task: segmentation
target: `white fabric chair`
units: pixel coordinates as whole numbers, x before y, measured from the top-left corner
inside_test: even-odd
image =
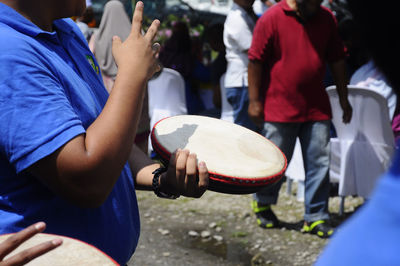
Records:
[[[390,164],[395,147],[394,137],[392,132],[387,103],[386,99],[379,94],[366,88],[354,86],[348,86],[349,90],[349,100],[353,109],[353,117],[349,124],[342,123],[342,110],[340,106],[337,91],[335,86],[331,86],[326,89],[330,99],[333,117],[332,121],[337,133],[338,138],[331,138],[331,153],[330,172],[331,180],[335,179],[339,181],[339,196],[356,195],[368,198],[373,190],[376,181],[387,169]]]
[[[169,68],[164,68],[158,77],[148,82],[148,93],[149,109],[150,125],[151,129],[160,120],[167,117],[187,114],[186,98],[185,91],[185,83],[183,78],[179,72]],[[151,140],[149,136],[149,151],[152,151]]]
[[[220,79],[220,83],[221,103],[221,115],[220,119],[231,122],[234,122],[233,109],[231,105],[227,100],[225,87],[224,82],[225,78],[225,74],[223,74]]]
[[[305,173],[303,160],[300,142],[298,138],[297,137],[295,146],[292,157],[288,165],[285,175],[287,178],[287,193],[291,195],[292,189],[292,183],[293,181],[298,183],[297,190],[296,199],[301,202],[304,201],[304,189]]]

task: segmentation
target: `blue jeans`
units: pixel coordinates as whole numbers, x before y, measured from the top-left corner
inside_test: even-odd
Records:
[[[240,125],[257,132],[259,131],[256,125],[253,123],[248,114],[249,99],[248,96],[248,86],[243,86],[241,87],[230,87],[226,88],[226,94],[227,100],[232,106],[234,119],[234,123]]]
[[[330,121],[312,121],[314,122],[294,123],[282,123],[264,122],[263,135],[277,145],[287,157],[288,163],[293,155],[296,139],[298,136],[301,146],[305,172],[305,197],[304,201],[305,207],[304,221],[310,222],[329,219],[328,208],[328,202],[330,186],[329,179],[329,139]],[[254,199],[261,204],[276,204],[278,199],[279,191],[283,181],[281,179],[279,182],[269,187],[267,187],[254,194]]]

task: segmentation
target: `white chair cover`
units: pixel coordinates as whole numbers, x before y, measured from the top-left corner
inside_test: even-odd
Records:
[[[333,117],[332,121],[335,127],[338,137],[331,139],[331,156],[330,171],[331,179],[339,179],[339,196],[356,195],[368,198],[374,187],[376,181],[387,169],[390,164],[395,145],[386,99],[378,93],[365,88],[354,86],[348,86],[349,90],[349,100],[353,108],[353,117],[349,124],[342,123],[342,110],[340,106],[337,91],[335,86],[331,86],[326,89],[330,99]]]
[[[288,194],[291,194],[292,187],[291,186],[293,181],[297,182],[297,193],[296,197],[298,201],[304,201],[304,188],[305,174],[304,165],[301,148],[300,142],[298,138],[296,138],[296,142],[292,157],[288,165],[285,175],[287,178],[287,190]]]
[[[297,137],[295,146],[292,157],[288,165],[287,169],[285,173],[286,176],[294,181],[304,181],[305,179],[305,173],[303,160],[300,142],[298,138]]]
[[[220,79],[220,83],[221,101],[221,115],[220,119],[231,122],[234,122],[233,109],[231,105],[227,100],[225,87],[224,82],[225,78],[225,74],[223,74]]]
[[[187,114],[186,98],[185,91],[185,83],[183,78],[179,72],[169,68],[164,68],[159,76],[155,79],[148,81],[148,93],[149,109],[150,125],[151,129],[160,120],[167,117]],[[149,151],[152,151],[151,140],[149,136]]]

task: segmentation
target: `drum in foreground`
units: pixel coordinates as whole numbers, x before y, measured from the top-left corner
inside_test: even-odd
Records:
[[[162,159],[167,164],[171,155],[176,149],[188,149],[193,153],[197,154],[198,161],[205,161],[210,175],[209,189],[218,192],[233,194],[240,194],[253,193],[266,186],[273,184],[281,178],[287,166],[286,158],[279,148],[266,138],[244,127],[218,119],[208,117],[191,115],[182,115],[166,118],[156,123],[152,130],[151,137],[153,149]]]
[[[63,241],[62,245],[55,249],[48,252],[43,255],[36,258],[27,264],[25,265],[36,266],[69,266],[74,265],[97,266],[99,265],[110,266],[120,265],[110,257],[95,247],[79,240],[63,236],[41,233],[34,236],[22,244],[15,250],[5,258],[13,256],[17,253],[47,241],[50,241],[56,238],[61,238]],[[13,234],[7,234],[3,235],[0,235],[0,243],[7,239],[7,238]]]

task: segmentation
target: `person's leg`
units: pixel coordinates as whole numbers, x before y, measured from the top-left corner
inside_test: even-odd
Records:
[[[240,125],[257,132],[258,130],[255,124],[253,123],[248,114],[249,99],[248,96],[248,89],[245,85],[244,87],[232,87],[226,88],[226,94],[227,100],[232,106],[234,119],[234,123]]]
[[[283,180],[281,179],[276,183],[265,188],[252,195],[254,199],[252,205],[253,210],[256,214],[257,218],[257,223],[264,228],[270,228],[278,226],[279,222],[275,215],[272,211],[270,207],[271,204],[276,204]],[[295,123],[276,123],[264,122],[263,135],[268,139],[278,146],[285,155],[288,162],[291,159],[295,145],[299,124]]]
[[[329,219],[328,206],[329,192],[330,188],[329,179],[329,135],[330,125],[329,121],[319,121],[315,122],[307,122],[302,124],[299,135],[301,144],[306,177],[305,180],[305,198],[304,202],[305,206],[305,212],[304,216],[305,224],[304,231],[316,234],[321,237],[329,237],[333,232],[333,231],[329,224],[324,223]]]
[[[329,186],[329,128],[330,126],[329,121],[318,121],[316,122],[307,122],[302,124],[300,131],[300,140],[305,170],[305,214],[304,218],[306,222],[329,219],[328,210]]]
[[[262,133],[265,137],[276,145],[285,155],[288,163],[290,162],[294,149],[297,135],[299,127],[299,123],[281,123],[265,122],[263,127]],[[280,188],[282,184],[283,180],[282,179],[276,183],[261,190],[253,195],[255,200],[260,204],[264,205],[271,204],[276,204]]]

